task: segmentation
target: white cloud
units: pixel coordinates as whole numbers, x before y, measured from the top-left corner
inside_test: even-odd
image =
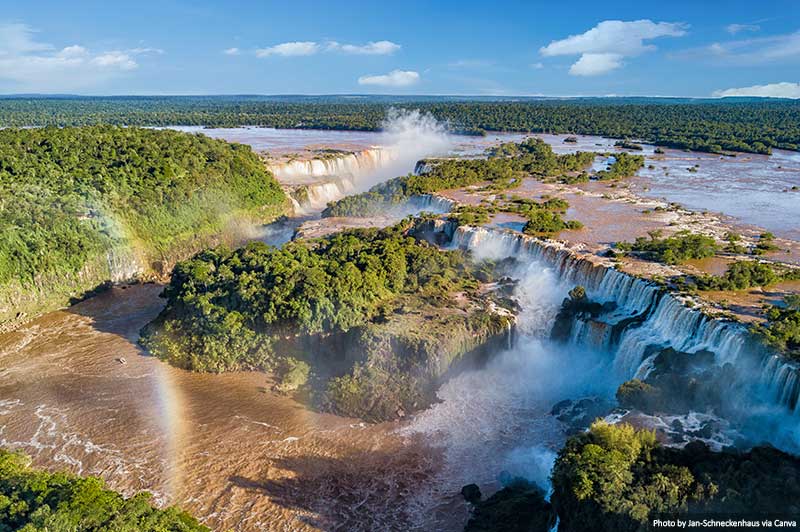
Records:
[[[374,85],[390,87],[404,87],[416,84],[420,79],[419,73],[414,71],[408,71],[394,70],[387,74],[363,76],[358,78],[359,85]]]
[[[330,52],[335,52],[353,55],[390,55],[400,50],[400,45],[387,40],[371,41],[363,45],[358,45],[329,41],[323,44],[313,41],[288,42],[256,50],[256,57],[266,57],[274,55],[287,56],[310,56],[323,51]],[[237,51],[228,55],[234,55],[239,52],[238,49],[230,49]]]
[[[530,67],[534,69],[540,69],[544,68],[544,64],[540,62],[536,62],[531,64]]]
[[[571,66],[569,70],[570,74],[578,76],[593,76],[603,74],[611,71],[622,66],[622,55],[613,53],[586,53],[580,56],[578,61]]]
[[[94,52],[81,45],[75,44],[61,48],[36,40],[37,32],[25,24],[0,24],[0,83],[11,90],[54,92],[95,86],[138,67],[134,55],[153,53],[163,53],[162,50],[151,48],[137,48],[129,50],[117,50]]]
[[[800,99],[800,83],[782,82],[763,85],[755,85],[746,87],[714,91],[713,96],[718,97],[742,96],[761,97],[787,98]]]
[[[139,55],[151,54],[162,55],[166,52],[162,49],[158,48],[146,47],[140,47],[138,48],[133,48],[126,51],[128,53]]]
[[[760,26],[755,24],[738,24],[737,23],[726,25],[725,30],[730,34],[734,35],[741,32],[754,32],[760,30]]]
[[[240,54],[240,50],[241,49],[234,47],[227,49],[223,51],[224,54],[233,56],[234,55],[238,55]]]
[[[256,50],[256,56],[261,58],[276,55],[287,57],[300,56],[307,56],[316,54],[320,50],[320,46],[316,42],[308,41],[296,41],[283,43],[269,47]]]
[[[681,23],[654,22],[649,20],[626,21],[608,20],[601,22],[593,28],[579,35],[573,35],[561,40],[557,40],[540,49],[541,55],[548,57],[556,56],[577,55],[581,56],[570,70],[570,74],[586,76],[602,74],[621,67],[623,57],[633,57],[657,49],[653,44],[645,44],[645,40],[667,36],[678,37],[686,34],[686,25]]]
[[[123,70],[131,70],[136,69],[138,65],[128,54],[118,51],[112,51],[97,56],[91,59],[91,63],[103,67],[117,67]]]
[[[370,42],[364,45],[342,44],[335,41],[332,41],[327,44],[327,50],[332,51],[339,51],[347,54],[364,55],[390,55],[400,50],[401,46],[393,42],[386,40]]]
[[[760,63],[766,61],[780,61],[796,59],[800,58],[800,30],[793,33],[766,37],[735,40],[722,43],[718,42],[708,46],[704,51],[719,59],[725,59],[738,63]]]
[[[492,61],[481,59],[463,59],[448,63],[447,66],[453,69],[480,69],[489,68],[494,66],[494,62]]]

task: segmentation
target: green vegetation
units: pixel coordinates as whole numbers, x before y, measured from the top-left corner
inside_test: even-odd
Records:
[[[625,139],[615,142],[614,146],[617,147],[637,151],[642,151],[643,147],[639,144],[633,142],[627,139]]]
[[[524,233],[532,235],[547,235],[567,229],[579,229],[583,227],[581,223],[575,220],[564,221],[562,216],[569,207],[569,203],[561,198],[547,198],[542,202],[538,202],[532,199],[512,196],[510,200],[499,206],[497,210],[518,214],[527,218],[527,222],[523,228]]]
[[[322,216],[371,216],[385,211],[387,207],[404,203],[414,195],[487,183],[486,189],[501,191],[519,186],[522,177],[530,175],[540,178],[560,173],[577,171],[589,165],[594,157],[594,153],[580,152],[574,154],[556,155],[548,144],[537,138],[530,138],[521,143],[505,143],[489,150],[487,159],[456,159],[429,161],[430,170],[420,175],[411,175],[397,178],[376,186],[365,193],[344,198],[329,205]],[[550,199],[542,203],[515,197],[511,202],[497,207],[496,211],[512,212],[528,217],[526,232],[530,234],[547,234],[565,229],[577,229],[582,226],[577,221],[564,221],[560,216],[569,206],[564,200]],[[465,223],[484,223],[474,221],[488,219],[489,211],[471,208],[464,211],[470,213],[470,217],[457,213],[453,217]]]
[[[491,213],[495,209],[491,209],[484,206],[468,205],[460,205],[455,207],[448,216],[451,220],[455,221],[460,225],[481,225],[489,222]]]
[[[168,304],[159,317],[143,329],[140,342],[156,356],[185,369],[215,372],[240,369],[276,370],[282,377],[280,387],[288,390],[300,387],[305,380],[316,380],[320,404],[332,410],[371,419],[389,419],[398,409],[409,410],[432,394],[431,385],[449,366],[450,362],[506,328],[508,320],[485,310],[492,297],[478,299],[479,274],[460,251],[444,251],[408,235],[411,220],[384,230],[352,230],[317,240],[290,242],[279,249],[255,242],[234,251],[221,248],[205,251],[177,265],[164,295]],[[310,371],[299,364],[298,360],[307,363]]]
[[[701,290],[743,290],[752,287],[766,287],[784,280],[800,280],[800,270],[786,267],[753,261],[737,261],[730,265],[723,276],[703,276],[696,279],[697,287]]]
[[[764,232],[759,236],[759,240],[752,252],[755,255],[762,255],[766,253],[778,250],[778,246],[774,244],[775,235],[770,232]]]
[[[645,157],[641,155],[633,155],[623,152],[614,155],[614,161],[607,170],[602,170],[597,173],[598,180],[614,180],[623,179],[634,176],[638,170],[644,166]]]
[[[800,295],[794,294],[784,297],[783,306],[772,305],[765,308],[765,313],[767,320],[764,324],[755,325],[753,329],[767,344],[779,350],[794,359],[800,359]]]
[[[49,303],[64,304],[69,296],[88,290],[119,273],[114,269],[153,270],[184,256],[215,237],[236,220],[267,221],[283,211],[285,198],[280,188],[249,147],[177,132],[103,126],[80,128],[52,128],[0,131],[0,306],[25,311],[25,294],[39,294],[56,300]]]
[[[616,247],[621,251],[630,252],[635,252],[645,258],[667,264],[678,264],[690,259],[700,259],[713,256],[719,249],[715,239],[705,235],[693,233],[685,230],[666,238],[661,238],[661,231],[654,231],[649,233],[649,238],[639,237],[632,243],[618,243]]]
[[[552,473],[554,493],[551,499],[560,519],[559,531],[568,532],[587,530],[617,532],[649,530],[649,520],[661,513],[675,517],[711,513],[730,515],[739,513],[744,509],[756,513],[797,513],[800,484],[786,480],[798,478],[800,471],[800,460],[770,447],[756,447],[747,452],[711,452],[701,441],[690,442],[683,450],[658,445],[654,432],[636,430],[627,424],[611,425],[597,420],[588,432],[573,436],[559,454]]]
[[[94,97],[8,98],[0,99],[0,126],[82,125],[104,123],[147,126],[186,125],[221,126],[256,125],[287,128],[374,130],[380,128],[389,107],[418,109],[450,124],[453,130],[473,134],[482,134],[487,131],[509,131],[549,133],[592,134],[620,138],[634,138],[676,148],[715,152],[725,150],[767,153],[773,148],[797,149],[800,144],[800,103],[791,101],[694,100],[638,98],[584,99],[549,101],[515,98],[513,102],[498,98],[469,101],[453,97],[339,97],[197,96],[193,97]]]
[[[94,477],[83,478],[67,473],[51,473],[31,469],[27,457],[0,449],[0,532],[13,531],[31,532],[38,531],[103,532],[198,532],[210,530],[188,514],[174,507],[161,510],[153,507],[150,501],[150,494],[143,492],[127,499],[118,493],[105,488],[102,480]]]
[[[725,252],[737,254],[741,254],[746,252],[746,248],[741,244],[741,235],[731,232],[727,232],[725,236],[726,244],[723,249]]]

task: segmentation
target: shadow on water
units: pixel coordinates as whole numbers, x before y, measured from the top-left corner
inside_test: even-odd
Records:
[[[165,304],[165,300],[159,297],[164,288],[162,284],[153,283],[113,285],[109,283],[99,286],[66,309],[65,312],[89,318],[94,329],[99,332],[114,334],[125,338],[135,344],[138,339],[140,329],[159,314]]]
[[[235,487],[253,495],[266,496],[275,504],[302,515],[299,519],[307,525],[327,531],[411,530],[415,521],[416,507],[413,502],[431,476],[438,462],[436,455],[413,450],[416,446],[408,446],[401,449],[370,450],[360,449],[336,457],[315,455],[291,456],[269,460],[267,471],[274,477],[276,469],[283,472],[282,478],[263,479],[236,475],[229,477],[229,482]]]
[[[70,306],[75,305],[82,302],[106,292],[111,289],[115,285],[109,280],[107,280],[90,289],[85,291],[81,294],[77,296],[70,297],[68,302]]]

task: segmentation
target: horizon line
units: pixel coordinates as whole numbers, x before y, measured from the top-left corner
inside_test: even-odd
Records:
[[[533,94],[499,95],[473,94],[428,94],[424,93],[414,94],[362,93],[211,93],[148,93],[106,94],[52,93],[0,93],[0,99],[23,98],[149,98],[158,97],[172,98],[183,97],[262,97],[285,98],[346,97],[369,98],[381,97],[386,98],[450,98],[483,99],[512,99],[516,98],[537,99],[628,99],[637,98],[660,99],[716,100],[735,99],[782,100],[794,101],[794,98],[766,96],[685,96],[663,95],[620,95],[616,94],[596,95],[555,95]]]

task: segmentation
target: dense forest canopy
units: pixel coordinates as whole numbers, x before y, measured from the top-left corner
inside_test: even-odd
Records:
[[[486,342],[507,334],[510,323],[508,313],[498,313],[494,296],[479,292],[481,281],[491,279],[491,269],[472,265],[461,251],[445,251],[408,235],[415,226],[410,219],[386,230],[349,230],[323,239],[292,241],[279,249],[256,242],[234,251],[221,248],[205,251],[177,265],[166,291],[167,305],[159,317],[143,329],[140,342],[153,354],[181,368],[211,372],[242,369],[263,369],[272,371],[277,380],[274,390],[287,393],[303,388],[306,397],[323,409],[372,421],[393,419],[424,407],[434,400],[441,379],[453,362],[483,348]]]
[[[0,532],[23,531],[129,532],[208,532],[208,528],[199,524],[195,518],[174,507],[159,510],[152,505],[149,493],[143,492],[127,499],[118,493],[105,488],[102,480],[94,477],[81,477],[64,472],[52,473],[29,468],[29,458],[0,449]]]
[[[402,224],[383,230],[351,230],[319,240],[289,242],[280,249],[256,241],[234,251],[221,248],[205,251],[175,267],[171,281],[164,294],[168,302],[160,317],[143,331],[142,343],[154,354],[182,368],[215,372],[233,369],[270,369],[278,362],[272,345],[282,338],[300,335],[342,333],[378,318],[390,302],[406,294],[422,297],[444,297],[452,291],[478,285],[463,254],[456,251],[445,251],[406,235],[407,225]]]
[[[617,532],[650,530],[650,520],[659,516],[680,516],[715,515],[722,519],[738,515],[745,509],[755,515],[794,516],[798,513],[797,499],[800,494],[800,486],[796,481],[800,472],[800,459],[770,447],[756,447],[746,452],[733,451],[711,452],[703,442],[695,441],[680,449],[659,445],[653,432],[637,430],[626,424],[610,425],[597,420],[589,431],[572,437],[559,453],[552,474],[554,492],[551,500],[560,518],[559,531],[574,532],[587,530]]]
[[[87,273],[86,268],[97,262],[99,270],[108,270],[109,251],[135,249],[150,260],[173,259],[179,249],[221,231],[234,217],[243,216],[257,220],[270,220],[283,211],[285,197],[280,187],[249,147],[178,132],[108,126],[93,126],[81,128],[8,129],[0,131],[0,289],[12,282],[19,289],[46,286],[56,280],[77,276],[85,283],[103,281]]]
[[[800,102],[783,100],[694,100],[639,98],[537,99],[470,99],[423,97],[261,97],[255,96],[177,97],[17,97],[0,99],[0,126],[9,127],[59,125],[112,124],[146,126],[191,125],[226,127],[253,125],[283,128],[303,128],[361,130],[378,130],[390,106],[420,109],[449,124],[454,131],[476,134],[492,131],[541,132],[603,135],[618,138],[640,139],[662,145],[712,152],[727,150],[767,153],[772,148],[798,149],[800,145]]]

